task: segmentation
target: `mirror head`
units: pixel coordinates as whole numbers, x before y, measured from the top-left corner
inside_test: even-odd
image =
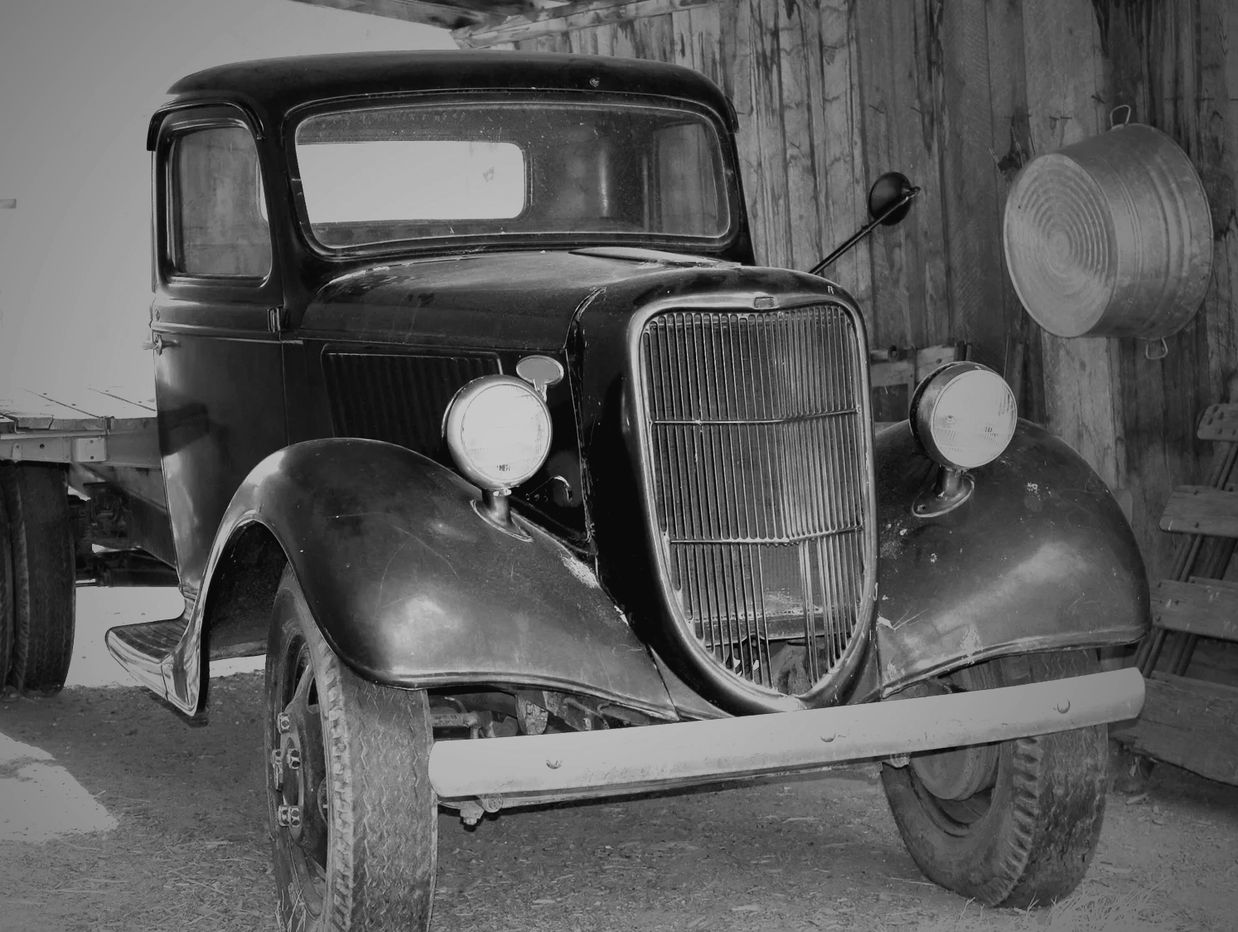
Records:
[[[890,226],[897,224],[905,218],[910,209],[911,199],[915,189],[907,177],[899,172],[887,172],[878,177],[870,189],[868,197],[868,209],[870,217],[883,225]]]

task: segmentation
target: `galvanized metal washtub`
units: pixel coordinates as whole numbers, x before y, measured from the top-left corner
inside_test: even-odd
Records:
[[[1032,160],[1015,180],[1007,200],[1004,219],[1004,250],[1012,283],[1025,309],[1044,329],[1059,336],[1131,336],[1155,342],[1181,330],[1200,307],[1211,275],[1213,240],[1210,210],[1200,178],[1186,154],[1164,133],[1146,124],[1130,123]]]

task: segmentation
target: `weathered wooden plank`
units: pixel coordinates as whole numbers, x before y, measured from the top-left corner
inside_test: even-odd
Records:
[[[603,27],[591,27],[574,30],[568,33],[570,51],[577,54],[594,55],[599,54],[599,48],[598,35]]]
[[[74,431],[97,430],[104,428],[107,422],[106,416],[50,398],[46,395],[21,389],[8,390],[8,397],[0,398],[0,415],[9,421],[14,428],[25,430],[51,430]]]
[[[453,0],[449,3],[426,2],[426,0],[295,0],[307,4],[363,13],[450,29],[460,28],[468,24],[489,23],[511,14],[522,12],[527,6],[522,2],[507,2],[487,0]]]
[[[814,151],[817,145],[827,142],[814,133],[812,109],[817,105],[811,81],[816,64],[809,57],[816,54],[818,20],[814,4],[794,1],[778,5],[776,63],[784,153],[788,240],[785,249],[786,263],[790,268],[808,269],[823,255],[820,238],[819,193]]]
[[[989,79],[991,103],[991,149],[996,172],[997,212],[995,220],[999,236],[1009,189],[1015,177],[1031,156],[1024,40],[1023,6],[1021,0],[995,0],[988,5],[987,26],[989,53]],[[1004,272],[996,277],[1000,282],[1002,315],[1006,325],[1008,354],[1002,361],[1002,373],[1011,376],[1021,375],[1021,387],[1014,385],[1020,415],[1039,422],[1044,420],[1044,410],[1039,327],[1024,310],[1005,271],[1005,256],[1002,250],[999,259]]]
[[[1103,99],[1103,70],[1098,31],[1090,5],[1066,4],[1052,0],[1028,0],[1023,4],[1029,133],[1034,155],[1051,152],[1095,134],[1101,124],[1099,99]],[[1049,426],[1085,458],[1112,489],[1117,490],[1124,472],[1116,418],[1116,350],[1105,337],[1083,337],[1066,340],[1043,332],[1042,343],[1046,418]]]
[[[1160,528],[1165,531],[1238,538],[1238,493],[1205,486],[1181,486],[1174,489],[1169,498],[1160,521]]]
[[[1002,276],[994,273],[1002,266],[1000,211],[1001,207],[993,148],[993,93],[990,83],[988,20],[990,4],[985,0],[954,0],[943,7],[941,23],[941,55],[949,65],[943,68],[942,153],[941,185],[945,226],[943,236],[947,258],[950,323],[946,335],[969,341],[976,359],[997,369],[1002,367],[1009,322],[1004,313]]]
[[[111,401],[101,401],[101,404],[112,404],[116,406],[115,410],[108,409],[107,413],[113,416],[122,417],[130,416],[145,417],[153,415],[157,410],[157,404],[153,394],[153,385],[147,393],[136,393],[131,389],[116,387],[109,387],[90,390],[90,394],[103,396]]]
[[[693,66],[720,86],[724,86],[723,67],[722,62],[721,13],[718,2],[705,6],[695,6],[688,11],[690,28],[693,42]]]
[[[589,2],[547,7],[535,13],[509,16],[498,24],[487,23],[453,30],[452,36],[461,47],[490,47],[500,43],[520,41],[545,34],[570,32],[578,29],[632,22],[645,17],[665,15],[697,5],[712,3],[716,0],[593,0]]]
[[[611,42],[611,54],[617,57],[637,58],[637,42],[634,21],[628,20],[613,25],[610,30]]]
[[[788,205],[786,160],[779,60],[780,56],[778,26],[782,8],[781,0],[738,0],[749,4],[751,19],[749,42],[752,115],[748,128],[755,137],[757,159],[745,181],[758,195],[759,214],[757,249],[758,262],[783,267],[791,264],[789,249],[792,237]]]
[[[1224,685],[1156,673],[1148,679],[1145,706],[1135,725],[1116,731],[1115,736],[1137,753],[1180,766],[1207,778],[1238,785],[1238,690]]]
[[[903,34],[912,47],[902,50],[907,65],[894,73],[903,82],[898,89],[904,110],[898,166],[923,188],[908,219],[915,233],[917,258],[910,271],[920,276],[920,294],[909,310],[912,324],[911,345],[924,345],[953,339],[948,283],[948,260],[942,184],[942,147],[944,111],[944,60],[941,31],[945,0],[910,4],[892,3],[896,19],[895,35]]]
[[[940,44],[941,3],[887,3],[855,4],[855,27],[863,42],[860,52],[867,177],[871,180],[889,169],[899,169],[923,189],[908,219],[896,229],[877,231],[870,245],[873,265],[874,341],[879,344],[920,345],[950,339],[940,175],[941,70],[943,66]]]
[[[916,377],[916,366],[913,359],[901,359],[873,362],[870,366],[870,386],[875,389],[901,385],[912,386]]]
[[[1238,586],[1210,581],[1183,582],[1171,580],[1161,580],[1153,586],[1151,594],[1153,624],[1165,629],[1238,642]]]
[[[1209,200],[1214,231],[1213,272],[1200,314],[1202,321],[1200,336],[1207,356],[1206,371],[1195,374],[1203,384],[1202,397],[1209,399],[1227,398],[1228,382],[1233,377],[1238,353],[1238,316],[1233,312],[1238,298],[1238,166],[1235,156],[1238,151],[1238,5],[1230,0],[1197,0],[1196,11],[1197,23],[1193,37],[1199,46],[1196,58],[1199,84],[1196,99],[1198,142],[1191,154]]]
[[[1201,176],[1211,204],[1214,232],[1214,264],[1211,286],[1204,302],[1206,341],[1210,352],[1208,368],[1209,399],[1223,398],[1238,355],[1238,315],[1232,311],[1238,304],[1238,182],[1235,155],[1238,151],[1238,5],[1230,0],[1201,0],[1198,27],[1204,50],[1201,56],[1203,128],[1208,135],[1203,146],[1204,160],[1200,166]]]
[[[643,17],[633,22],[636,57],[651,60],[673,63],[677,60],[675,52],[671,14]]]
[[[861,109],[860,77],[852,5],[843,0],[824,0],[819,4],[816,55],[820,63],[812,68],[813,117],[816,173],[820,180],[821,245],[823,253],[833,250],[867,220],[865,171]],[[844,286],[858,302],[871,331],[873,324],[870,242],[865,240],[839,259],[826,274]]]
[[[1173,542],[1158,531],[1157,521],[1173,483],[1200,474],[1202,446],[1195,441],[1193,425],[1203,404],[1220,396],[1206,392],[1209,350],[1204,319],[1199,316],[1173,338],[1150,360],[1143,344],[1128,340],[1119,345],[1120,434],[1125,440],[1125,482],[1132,496],[1132,523],[1149,567],[1159,574],[1172,564]],[[1199,164],[1201,146],[1198,80],[1200,46],[1194,28],[1182,28],[1198,16],[1194,0],[1173,0],[1136,10],[1102,0],[1104,37],[1111,77],[1109,91],[1112,102],[1132,105],[1136,119],[1156,126],[1169,134]]]
[[[677,10],[669,14],[674,48],[674,62],[700,71],[697,63],[699,47],[694,37],[690,10]]]
[[[759,79],[753,47],[755,29],[751,4],[746,0],[737,0],[727,5],[723,25],[724,74],[728,76],[726,87],[731,97],[738,121],[736,142],[752,240],[758,261],[762,261],[764,244],[768,238],[766,231],[767,217],[761,191],[761,155],[759,134],[755,125],[754,87]]]
[[[1200,419],[1197,431],[1199,440],[1217,442],[1238,442],[1238,404],[1231,403],[1209,405]]]
[[[859,125],[861,131],[863,176],[870,181],[891,168],[903,167],[899,160],[894,126],[897,106],[894,84],[895,59],[893,29],[888,3],[861,3],[849,8],[856,40],[856,73],[858,77]],[[871,278],[869,309],[865,315],[873,345],[906,345],[911,342],[910,310],[912,301],[907,268],[913,260],[908,223],[889,230],[878,231],[866,244]]]

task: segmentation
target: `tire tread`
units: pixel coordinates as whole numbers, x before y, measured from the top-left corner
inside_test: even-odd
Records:
[[[1071,892],[1082,879],[1098,840],[1106,799],[1107,738],[1105,726],[1092,726],[1064,732],[1013,739],[1004,751],[1009,783],[1003,818],[984,819],[998,834],[983,835],[978,829],[965,839],[947,837],[924,812],[908,768],[884,768],[882,776],[895,821],[911,856],[928,878],[964,896],[973,897],[990,906],[1027,907],[1046,904]],[[999,659],[1003,686],[1043,681],[1089,673],[1096,661],[1084,651],[1021,655]]]
[[[19,691],[57,691],[64,685],[72,655],[75,627],[75,554],[71,533],[65,470],[55,465],[0,463],[0,481],[7,513],[8,535],[11,550],[13,639],[6,680]]]

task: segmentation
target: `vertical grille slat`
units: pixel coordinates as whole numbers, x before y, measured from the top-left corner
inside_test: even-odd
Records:
[[[498,371],[497,361],[478,357],[402,355],[327,350],[322,357],[324,374],[330,402],[334,435],[376,439],[398,444],[431,456],[437,455],[442,447],[441,426],[443,412],[457,390],[475,378]]]
[[[868,424],[862,404],[865,373],[861,342],[849,310],[839,306],[820,305],[775,312],[673,311],[650,318],[641,335],[639,348],[650,513],[657,522],[660,542],[659,562],[678,597],[679,619],[721,667],[757,685],[786,693],[802,693],[840,670],[867,614],[875,556],[871,551]]]

